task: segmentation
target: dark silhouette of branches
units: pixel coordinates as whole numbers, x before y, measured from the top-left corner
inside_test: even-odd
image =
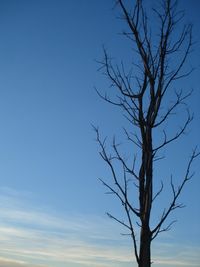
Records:
[[[109,167],[112,175],[112,181],[108,183],[100,179],[104,186],[108,189],[108,193],[113,194],[120,202],[126,215],[125,221],[107,212],[109,217],[119,223],[127,229],[132,237],[135,256],[139,267],[151,267],[151,242],[158,234],[169,230],[175,221],[173,221],[166,226],[166,222],[171,212],[178,208],[182,209],[183,205],[178,203],[179,197],[185,185],[191,178],[191,165],[199,154],[195,148],[186,167],[185,174],[179,186],[175,187],[172,177],[170,183],[172,192],[172,196],[168,207],[165,208],[155,227],[151,227],[152,204],[162,193],[164,185],[162,181],[159,190],[154,194],[154,185],[155,181],[153,170],[155,161],[159,159],[157,155],[164,148],[181,137],[193,119],[186,102],[193,92],[184,90],[176,91],[173,86],[175,81],[186,77],[191,73],[192,69],[185,72],[184,67],[192,47],[192,25],[185,25],[179,30],[184,14],[177,9],[177,1],[169,0],[163,0],[159,8],[154,8],[152,12],[157,21],[157,27],[152,35],[151,24],[145,10],[142,0],[136,0],[132,11],[128,10],[124,0],[117,0],[116,4],[122,12],[122,18],[127,26],[127,30],[122,33],[131,43],[135,53],[133,65],[129,71],[125,67],[123,61],[118,65],[113,63],[104,47],[103,52],[104,56],[99,66],[110,82],[111,88],[115,90],[116,98],[110,97],[108,93],[103,94],[97,89],[98,96],[110,104],[119,107],[135,132],[130,132],[127,128],[123,128],[125,135],[129,142],[137,147],[140,151],[139,158],[134,155],[133,160],[131,164],[120,151],[119,146],[113,137],[112,152],[108,152],[106,145],[106,139],[101,139],[98,128],[94,127],[98,143],[100,147],[100,155]],[[185,108],[186,116],[181,127],[170,136],[165,129],[165,125],[172,115],[176,113],[180,107]],[[160,144],[155,144],[154,131],[163,131],[163,138]],[[131,184],[137,191],[138,199],[133,196],[129,189]],[[140,236],[138,241],[136,237],[136,225],[140,228]],[[120,165],[123,172],[119,173],[115,164]]]

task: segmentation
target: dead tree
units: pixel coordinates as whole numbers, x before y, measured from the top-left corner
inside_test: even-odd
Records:
[[[177,80],[188,76],[192,70],[185,72],[185,64],[192,47],[192,25],[182,26],[183,13],[177,10],[177,1],[169,0],[163,0],[158,8],[152,9],[154,21],[148,19],[142,0],[136,0],[132,10],[127,6],[123,0],[117,0],[117,4],[122,12],[122,18],[125,22],[128,30],[122,34],[130,40],[133,50],[130,54],[133,58],[132,70],[127,70],[123,63],[115,65],[104,48],[104,58],[100,63],[103,70],[111,84],[111,89],[116,91],[115,97],[97,91],[102,99],[120,108],[130,124],[124,131],[132,150],[133,161],[128,160],[122,153],[114,137],[111,154],[106,147],[106,140],[101,138],[98,128],[95,128],[97,139],[100,146],[100,155],[110,168],[112,176],[112,183],[100,179],[110,192],[116,196],[122,205],[126,215],[125,220],[108,213],[108,216],[122,225],[128,230],[133,242],[134,254],[139,267],[151,267],[151,242],[159,233],[169,230],[173,222],[166,221],[173,210],[183,207],[178,201],[180,195],[185,185],[192,178],[191,167],[192,163],[199,154],[194,148],[180,183],[177,187],[171,177],[168,182],[171,188],[172,196],[168,206],[164,208],[155,226],[151,224],[152,209],[155,199],[159,197],[163,190],[163,181],[159,190],[155,191],[154,165],[162,150],[182,136],[193,118],[185,102],[192,92],[187,90],[176,91],[173,86]],[[166,123],[170,117],[183,103],[186,110],[186,115],[181,127],[171,135],[165,129]],[[155,132],[164,132],[160,143],[155,142]],[[122,167],[122,175],[120,176],[118,167],[116,168],[116,162]],[[138,226],[140,230],[139,237],[135,234]],[[134,184],[136,191],[135,196],[131,188]],[[137,153],[136,158],[132,144],[136,147]],[[155,27],[151,30],[151,22]],[[183,27],[180,31],[177,27]]]

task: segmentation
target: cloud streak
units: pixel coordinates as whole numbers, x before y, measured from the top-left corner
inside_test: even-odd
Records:
[[[24,198],[20,199],[18,194],[1,190],[0,205],[0,215],[1,219],[0,228],[0,240],[1,248],[0,256],[8,263],[10,258],[13,262],[8,264],[15,266],[22,266],[26,263],[30,265],[33,262],[48,266],[60,266],[72,263],[77,265],[94,266],[105,266],[115,264],[118,262],[129,262],[131,259],[131,253],[121,241],[122,245],[115,245],[119,243],[120,237],[117,232],[109,230],[109,220],[99,217],[91,216],[87,218],[79,215],[58,217],[40,209],[38,210],[32,207],[21,204],[27,202]],[[14,265],[13,261],[16,261]]]
[[[119,226],[106,218],[95,216],[73,215],[58,216],[44,207],[39,209],[27,201],[27,194],[20,194],[10,190],[0,189],[0,244],[1,248],[0,255],[0,266],[9,267],[67,267],[71,266],[76,267],[82,266],[89,267],[120,267],[118,266],[129,267],[134,258],[130,248],[130,244],[128,240],[119,235]],[[198,249],[192,248],[187,248],[187,252],[184,253],[184,248],[178,250],[175,255],[176,248],[169,244],[166,250],[167,242],[155,246],[157,252],[154,256],[155,260],[155,266],[197,266],[198,258]],[[167,250],[170,254],[165,255]]]

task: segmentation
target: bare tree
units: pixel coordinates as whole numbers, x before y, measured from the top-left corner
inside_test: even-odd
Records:
[[[185,174],[177,187],[171,177],[168,182],[171,188],[172,196],[168,205],[163,210],[155,225],[151,223],[152,209],[156,199],[161,195],[164,185],[162,181],[159,189],[155,192],[155,181],[154,169],[155,161],[160,159],[160,152],[170,144],[180,138],[185,132],[193,118],[185,102],[192,92],[183,90],[176,91],[173,86],[177,80],[188,76],[192,70],[185,72],[185,64],[192,47],[192,25],[182,25],[183,12],[177,10],[177,1],[169,0],[162,0],[159,7],[152,10],[154,22],[148,19],[142,0],[136,0],[132,9],[126,5],[124,0],[117,0],[116,4],[120,7],[123,19],[129,29],[122,34],[130,40],[133,50],[133,63],[129,71],[122,62],[119,66],[113,62],[104,48],[104,58],[100,63],[103,70],[115,91],[116,97],[105,95],[96,90],[102,99],[120,108],[130,124],[124,131],[132,150],[132,161],[122,154],[121,149],[113,137],[112,150],[111,154],[106,147],[106,140],[101,138],[98,128],[95,128],[97,139],[101,149],[100,154],[111,170],[112,178],[112,183],[100,179],[108,190],[118,198],[126,215],[124,220],[107,212],[108,216],[127,228],[132,239],[135,257],[139,267],[151,267],[151,242],[160,233],[169,230],[173,222],[167,222],[168,216],[176,209],[184,206],[177,201],[185,185],[192,178],[191,167],[194,160],[199,154],[195,148],[185,168]],[[165,129],[168,120],[182,105],[186,111],[185,119],[182,123],[182,127],[175,132],[169,134]],[[155,138],[155,133],[164,132],[159,144]],[[122,173],[120,174],[116,162],[121,165]],[[138,239],[136,231],[138,225],[140,230]],[[132,145],[136,146],[137,156],[133,149]],[[135,195],[131,186],[135,187]],[[155,25],[152,32],[151,24]],[[181,26],[182,30],[176,29]]]

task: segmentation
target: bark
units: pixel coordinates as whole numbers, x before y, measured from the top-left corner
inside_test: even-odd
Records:
[[[144,226],[143,226],[141,231],[140,242],[141,246],[140,244],[139,262],[138,267],[150,267],[151,265],[151,232],[148,226],[148,225]]]
[[[152,205],[152,192],[153,168],[153,164],[152,157],[153,159],[152,144],[152,137],[151,128],[147,127],[145,135],[142,135],[143,143],[143,158],[141,167],[140,188],[140,205],[141,215],[140,219],[142,224],[141,227],[140,239],[139,258],[138,267],[151,267],[151,245],[152,237],[151,231],[149,226],[150,222],[150,217]]]

